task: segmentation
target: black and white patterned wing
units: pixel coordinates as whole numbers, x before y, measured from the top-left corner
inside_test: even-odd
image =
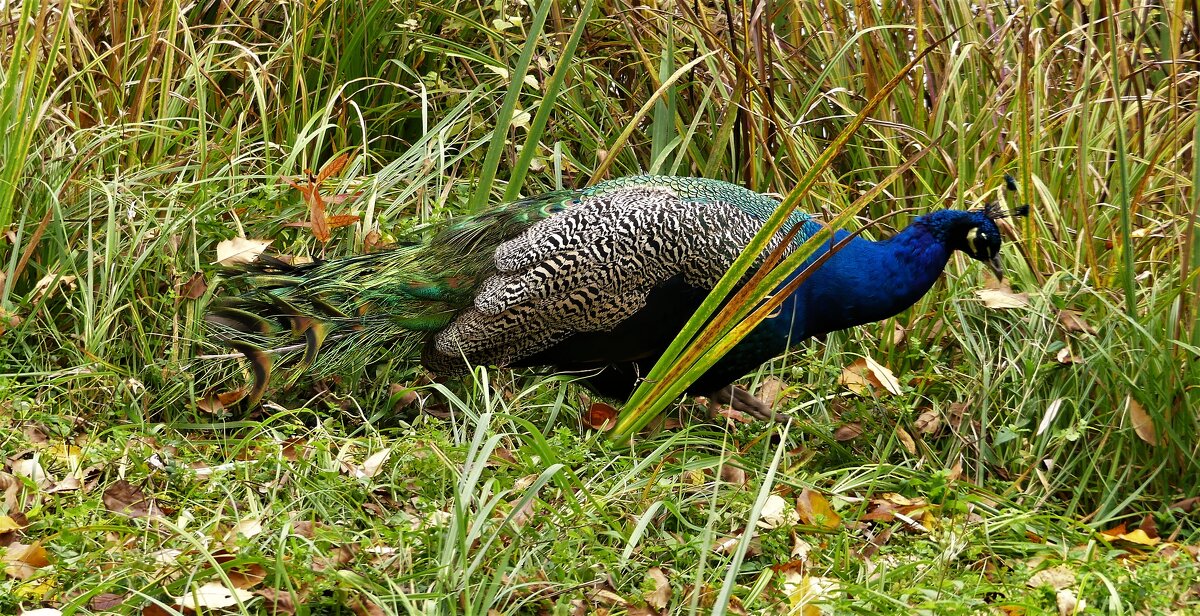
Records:
[[[536,223],[516,238],[501,244],[494,254],[496,272],[479,287],[473,306],[463,311],[427,345],[423,361],[432,370],[446,374],[462,370],[464,363],[506,365],[550,347],[577,333],[607,331],[643,308],[652,288],[678,275],[697,288],[711,289],[761,225],[763,220],[720,198],[698,198],[672,186],[652,183],[614,187],[582,198],[576,207]],[[725,184],[736,192],[745,190]]]

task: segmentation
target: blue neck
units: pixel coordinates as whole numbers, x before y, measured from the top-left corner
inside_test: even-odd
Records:
[[[949,230],[965,216],[966,212],[943,210],[920,217],[900,233],[888,239],[876,242],[857,237],[833,255],[784,302],[776,327],[787,327],[792,340],[797,342],[808,337],[889,318],[909,308],[930,289],[942,272],[953,250],[945,243]],[[828,243],[814,255],[813,260],[829,250]],[[848,234],[840,231],[836,237],[840,239]]]

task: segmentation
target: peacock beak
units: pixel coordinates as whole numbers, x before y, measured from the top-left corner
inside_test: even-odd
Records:
[[[1002,281],[1004,276],[1003,273],[1002,262],[998,253],[995,256],[988,260],[986,262],[991,271],[994,273],[998,281]]]

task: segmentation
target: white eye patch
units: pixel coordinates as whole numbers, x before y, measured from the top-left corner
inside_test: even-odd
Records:
[[[967,244],[975,254],[985,254],[988,244],[988,237],[986,232],[980,231],[977,227],[969,230],[966,236]]]

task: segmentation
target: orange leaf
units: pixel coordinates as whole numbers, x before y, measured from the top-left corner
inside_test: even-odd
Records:
[[[360,220],[360,216],[343,214],[344,215],[336,215],[328,217],[328,226],[334,229],[348,226],[356,223]]]
[[[312,233],[315,238],[322,243],[326,243],[330,238],[330,230],[326,218],[324,200],[314,186],[309,195],[308,203],[310,212],[311,228]]]
[[[589,407],[582,415],[581,419],[586,426],[596,430],[605,431],[611,430],[615,425],[617,417],[617,411],[611,406],[602,402],[593,402]]]
[[[1120,540],[1126,542],[1149,547],[1154,546],[1161,542],[1161,539],[1149,536],[1146,531],[1140,528],[1131,531],[1127,531],[1124,522],[1115,527],[1105,531],[1101,531],[1100,535],[1108,541],[1113,542]]]
[[[351,153],[347,152],[341,154],[325,164],[320,171],[315,180],[317,187],[324,183],[327,179],[339,173],[352,158]]]
[[[835,530],[840,524],[841,518],[833,509],[828,500],[818,492],[805,488],[801,493],[797,502],[797,509],[803,522],[810,525],[826,530]]]

